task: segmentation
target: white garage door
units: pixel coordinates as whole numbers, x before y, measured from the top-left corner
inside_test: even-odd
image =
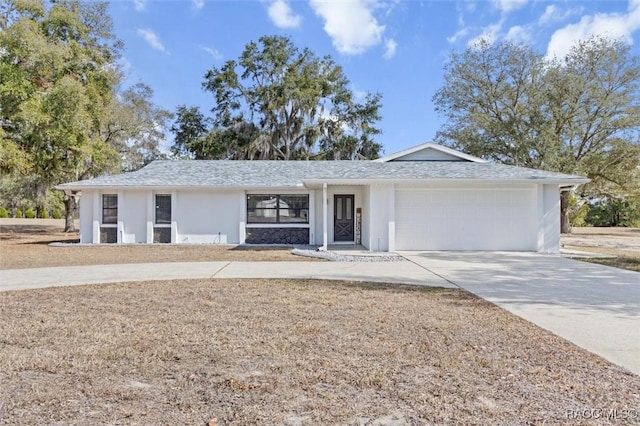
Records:
[[[396,208],[395,212],[396,228],[396,250],[511,250],[532,251],[536,250],[536,227],[533,190],[524,189],[475,189],[471,190],[453,189],[396,189]]]

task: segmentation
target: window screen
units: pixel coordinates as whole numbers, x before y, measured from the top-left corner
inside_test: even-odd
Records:
[[[171,224],[171,195],[167,194],[157,194],[155,197],[155,224]]]
[[[117,224],[118,199],[116,194],[103,194],[102,199],[102,224]]]

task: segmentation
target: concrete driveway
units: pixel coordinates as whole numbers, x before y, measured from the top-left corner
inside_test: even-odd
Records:
[[[467,290],[594,353],[635,373],[640,375],[640,273],[567,259],[559,256],[527,253],[435,252],[400,252],[403,256],[451,283]]]

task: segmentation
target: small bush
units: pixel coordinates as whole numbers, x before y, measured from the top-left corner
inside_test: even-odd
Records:
[[[32,219],[36,217],[36,212],[34,210],[30,209],[29,209],[25,211],[25,218]]]
[[[605,227],[612,226],[634,227],[640,225],[640,203],[632,199],[621,200],[609,199],[601,199],[591,205],[586,218],[587,223],[594,226],[601,226]]]
[[[574,210],[569,212],[569,218],[571,226],[576,227],[582,227],[587,226],[586,218],[589,213],[589,209],[590,209],[589,205],[586,203],[580,207]]]
[[[62,215],[60,211],[56,209],[55,211],[54,209],[52,215],[53,219],[61,219],[62,217]]]
[[[45,219],[49,218],[49,215],[47,210],[46,209],[42,209],[40,213],[40,218]]]
[[[7,218],[9,217],[9,213],[8,212],[5,208],[1,207],[0,208],[0,218]]]
[[[21,209],[17,209],[16,214],[16,218],[21,218],[23,217],[23,213]]]

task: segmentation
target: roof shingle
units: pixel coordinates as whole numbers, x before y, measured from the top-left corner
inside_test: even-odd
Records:
[[[78,190],[82,189],[106,187],[217,187],[296,187],[310,181],[342,181],[346,180],[363,181],[394,181],[467,180],[545,182],[576,184],[584,183],[588,180],[583,177],[492,163],[456,162],[439,161],[429,162],[316,161],[183,160],[165,160],[153,162],[137,171],[58,185],[58,189]]]

